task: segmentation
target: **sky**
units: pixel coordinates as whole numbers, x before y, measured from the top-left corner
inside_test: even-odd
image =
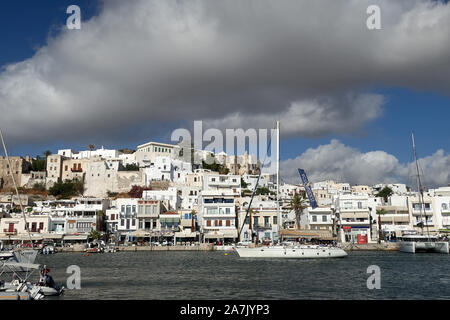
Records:
[[[410,0],[388,1],[295,1],[285,0],[213,1],[199,0],[185,1],[119,0],[97,1],[54,0],[42,2],[8,0],[0,2],[0,123],[11,155],[37,155],[48,149],[54,152],[61,148],[84,150],[90,144],[107,148],[132,148],[149,141],[170,142],[170,133],[177,128],[191,128],[194,120],[203,120],[205,128],[272,128],[276,120],[281,120],[281,173],[285,181],[297,182],[296,167],[306,168],[311,181],[328,178],[360,183],[400,182],[411,184],[411,131],[415,132],[419,158],[427,184],[431,186],[447,185],[450,181],[450,4],[440,1]],[[73,4],[79,5],[81,12],[81,30],[68,30],[65,25],[67,17],[66,8]],[[376,3],[381,9],[381,30],[368,30],[366,7]]]

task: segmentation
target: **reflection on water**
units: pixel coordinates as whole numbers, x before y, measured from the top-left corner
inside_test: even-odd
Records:
[[[48,264],[56,282],[65,284],[66,280],[69,275],[65,273],[68,266],[77,264],[81,269],[81,290],[67,290],[62,299],[231,299],[360,299],[450,299],[450,292],[448,266],[450,261],[449,255],[431,254],[407,254],[396,252],[351,252],[347,258],[326,260],[242,259],[235,252],[226,255],[222,252],[116,252],[86,256],[82,253],[62,253],[46,256],[38,256],[36,263]],[[366,284],[368,276],[367,269],[371,264],[381,267],[381,290],[368,290]]]

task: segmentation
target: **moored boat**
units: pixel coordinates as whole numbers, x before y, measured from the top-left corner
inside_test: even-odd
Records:
[[[301,245],[297,246],[273,246],[249,248],[250,247],[236,247],[235,249],[241,258],[280,258],[303,259],[332,258],[342,258],[348,255],[344,250],[336,247],[324,247],[313,245],[310,246],[306,245]]]

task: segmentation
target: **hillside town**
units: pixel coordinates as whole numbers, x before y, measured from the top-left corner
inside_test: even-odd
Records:
[[[330,242],[368,244],[394,240],[404,232],[425,230],[428,234],[446,236],[450,231],[450,186],[445,186],[425,191],[422,208],[418,192],[403,184],[381,184],[373,186],[356,185],[328,180],[312,182],[310,186],[319,207],[313,209],[300,179],[298,184],[280,183],[278,191],[274,175],[261,173],[253,200],[252,195],[262,168],[256,156],[247,154],[230,156],[223,152],[217,154],[202,150],[195,150],[193,154],[203,160],[200,165],[184,159],[181,145],[151,142],[137,146],[136,150],[123,149],[119,150],[97,149],[90,144],[89,150],[77,152],[70,149],[58,150],[57,155],[47,151],[42,158],[10,156],[11,168],[4,157],[0,157],[0,246],[24,244],[31,239],[35,245],[50,241],[61,246],[85,243],[100,238],[117,245],[192,245],[204,243],[229,244],[250,242],[263,243],[278,243],[282,241],[303,239]],[[15,195],[12,174],[19,188],[20,196]],[[204,160],[214,158],[213,165]]]

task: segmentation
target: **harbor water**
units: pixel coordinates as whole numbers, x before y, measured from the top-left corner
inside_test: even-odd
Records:
[[[443,254],[408,254],[397,252],[350,252],[348,257],[340,259],[309,260],[293,259],[242,259],[234,252],[179,252],[162,251],[158,252],[124,252],[97,254],[71,253],[62,253],[38,256],[36,263],[45,264],[51,269],[51,273],[56,283],[65,285],[70,274],[65,273],[70,265],[79,265],[81,272],[81,290],[66,290],[63,296],[54,299],[152,299],[173,300],[186,299],[190,300],[215,299],[267,299],[278,300],[319,299],[362,300],[379,299],[450,299],[450,256]],[[367,273],[368,266],[378,266],[381,271],[381,290],[369,290],[366,283],[371,274]]]

